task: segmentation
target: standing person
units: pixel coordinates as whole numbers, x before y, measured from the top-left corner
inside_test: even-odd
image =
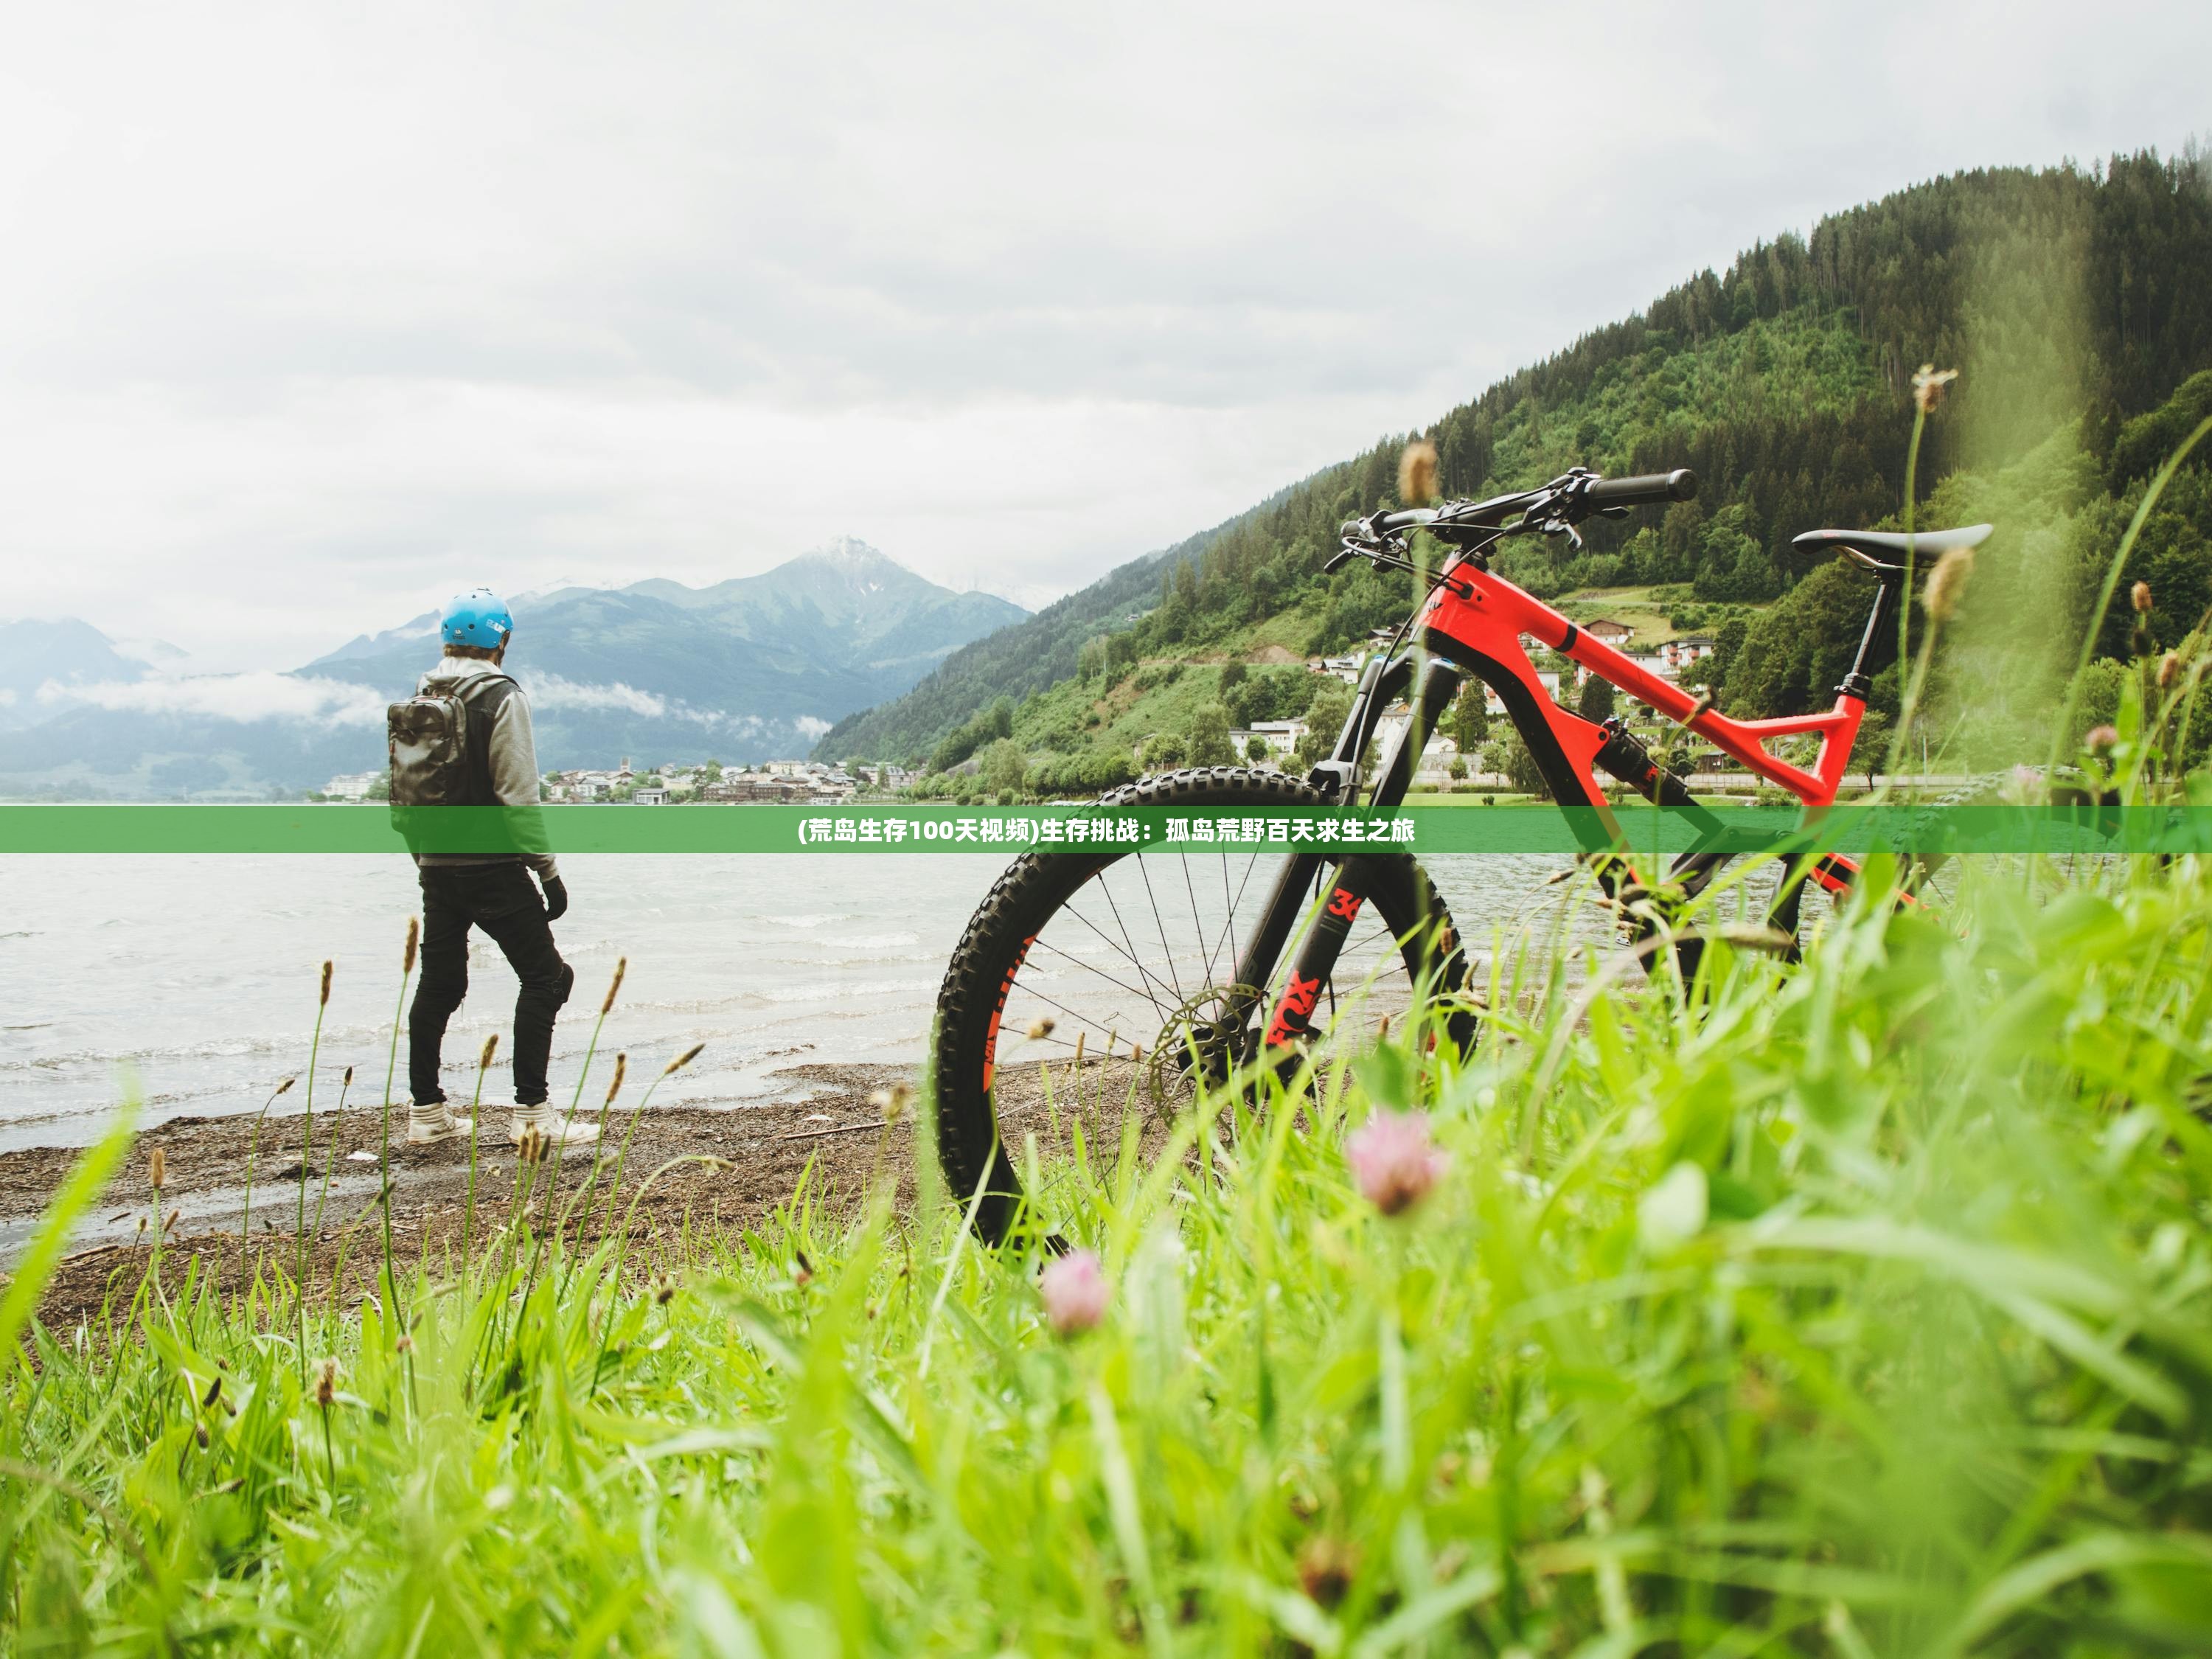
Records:
[[[498,945],[520,981],[512,1045],[514,1096],[508,1139],[518,1146],[533,1128],[549,1139],[581,1144],[598,1138],[591,1123],[559,1124],[548,1104],[547,1069],[554,1022],[574,987],[574,971],[558,953],[550,925],[567,910],[568,897],[550,853],[429,853],[416,854],[422,900],[422,972],[410,1015],[410,1145],[433,1144],[470,1131],[471,1121],[453,1115],[441,1084],[441,1050],[447,1022],[468,991],[468,932],[478,927]],[[480,587],[451,600],[442,617],[443,659],[422,678],[416,700],[391,709],[394,803],[538,807],[539,784],[528,700],[516,682],[500,671],[514,629],[511,614],[497,595]]]

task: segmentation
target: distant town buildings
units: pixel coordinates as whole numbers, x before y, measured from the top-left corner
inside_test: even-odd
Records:
[[[793,773],[776,774],[760,771],[726,773],[722,779],[704,787],[702,799],[719,803],[765,802],[774,804],[807,803],[816,801],[841,801],[851,798],[851,787],[815,787],[815,781]],[[828,785],[826,773],[822,783]]]
[[[568,771],[548,774],[545,780],[547,799],[558,802],[584,802],[610,799],[616,789],[612,774],[605,772]]]
[[[615,770],[577,769],[548,773],[544,778],[545,799],[554,802],[611,802],[645,805],[672,805],[688,800],[716,803],[831,804],[849,801],[864,788],[892,792],[914,781],[914,775],[899,768],[861,768],[858,777],[839,766],[799,760],[772,761],[751,767],[721,767],[711,763],[666,763],[645,774],[635,773],[627,759]]]
[[[335,775],[330,780],[323,793],[327,799],[356,801],[367,800],[373,788],[386,781],[387,774],[382,771]]]

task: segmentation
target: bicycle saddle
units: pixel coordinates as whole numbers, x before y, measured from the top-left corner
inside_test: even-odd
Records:
[[[1910,537],[1899,533],[1824,529],[1805,532],[1793,538],[1793,545],[1810,554],[1831,549],[1839,550],[1864,567],[1883,573],[1900,572],[1903,566],[1875,557],[1871,549],[1902,556],[1910,550],[1916,557],[1977,546],[1992,532],[1993,526],[1984,524],[1949,530],[1915,532]]]

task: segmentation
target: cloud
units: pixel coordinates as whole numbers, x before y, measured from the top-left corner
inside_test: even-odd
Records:
[[[1731,9],[1672,31],[1609,21],[1562,44],[1545,9],[1393,0],[1362,13],[1359,39],[1397,46],[1383,76],[1346,75],[1345,10],[1320,3],[1154,7],[722,7],[690,0],[612,14],[554,6],[520,32],[488,8],[265,8],[215,0],[100,27],[82,7],[21,8],[0,65],[0,196],[20,258],[0,264],[0,449],[11,461],[0,550],[15,604],[173,640],[213,666],[306,659],[478,581],[520,592],[559,571],[611,586],[654,574],[698,583],[761,570],[842,530],[939,580],[1038,602],[1231,514],[1314,468],[1421,422],[1762,238],[1937,173],[2176,143],[2202,119],[2212,9],[2118,0],[2098,14],[2104,39],[2157,40],[2157,52],[2081,52],[2078,10],[2044,0],[1933,9],[1895,0]],[[1958,96],[1926,67],[1954,63],[1999,96]]]
[[[787,723],[765,720],[759,716],[696,706],[681,700],[645,691],[624,683],[577,683],[552,673],[526,672],[518,677],[535,710],[565,710],[626,713],[647,719],[679,722],[736,738],[754,738],[775,731],[794,731],[811,743],[830,729],[832,723],[812,716],[801,716]]]
[[[66,685],[51,679],[39,687],[37,702],[52,707],[87,704],[106,709],[157,715],[197,715],[245,722],[281,720],[336,726],[382,726],[388,700],[371,688],[344,682],[262,671],[233,674],[134,682],[103,682]]]
[[[554,674],[533,673],[520,678],[534,709],[617,710],[655,719],[667,717],[671,706],[667,700],[620,682],[610,684],[579,684]]]

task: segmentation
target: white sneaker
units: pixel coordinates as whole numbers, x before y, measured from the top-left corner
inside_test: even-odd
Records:
[[[426,1104],[410,1102],[405,1144],[412,1146],[435,1144],[468,1133],[472,1126],[470,1119],[455,1115],[447,1102],[441,1101]]]
[[[597,1141],[599,1133],[597,1124],[577,1118],[563,1125],[561,1115],[548,1106],[526,1107],[517,1103],[510,1122],[509,1144],[520,1147],[533,1131],[543,1146],[586,1145]]]

